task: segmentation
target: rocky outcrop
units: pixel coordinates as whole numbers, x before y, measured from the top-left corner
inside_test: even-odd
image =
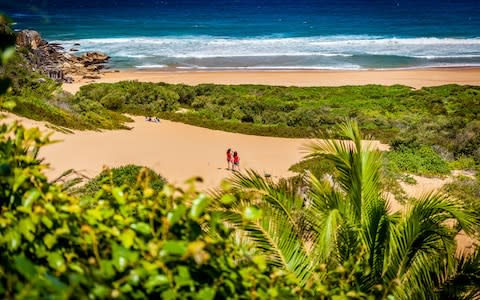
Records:
[[[42,39],[39,33],[33,30],[24,30],[17,34],[16,42],[17,46],[21,47],[22,48],[32,49],[36,49],[40,46],[45,44],[46,42],[42,40]]]
[[[93,78],[99,78],[101,72],[104,68],[110,57],[104,53],[98,52],[89,52],[79,55],[66,52],[64,48],[59,43],[49,43],[41,38],[38,32],[31,30],[23,30],[17,36],[17,47],[25,49],[26,57],[33,69],[42,73],[57,81],[68,82],[73,82],[73,78],[77,77],[90,79]]]

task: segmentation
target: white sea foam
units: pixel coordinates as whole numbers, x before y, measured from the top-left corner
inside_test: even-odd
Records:
[[[257,58],[256,63],[247,67],[257,67],[259,58],[264,58],[264,63],[270,68],[283,57],[285,61],[289,61],[288,67],[299,65],[303,67],[314,65],[336,68],[343,63],[355,64],[354,60],[368,59],[371,55],[382,56],[402,57],[417,60],[431,61],[448,59],[467,60],[480,60],[480,38],[390,38],[374,36],[337,36],[299,37],[285,38],[273,37],[241,38],[204,36],[148,37],[116,38],[105,38],[52,41],[64,44],[67,47],[76,43],[81,43],[80,51],[104,51],[114,58],[137,59],[143,64],[187,65],[191,63],[202,65],[198,61],[192,62],[192,60],[207,60],[215,58],[223,59],[224,64],[227,59],[253,58]],[[236,66],[245,67],[241,64]]]
[[[142,69],[151,69],[164,68],[168,67],[167,65],[159,64],[154,64],[150,65],[141,65],[135,66],[135,68]]]
[[[184,70],[197,70],[195,69],[202,70],[357,70],[361,69],[361,66],[350,64],[341,64],[343,65],[331,66],[326,66],[328,65],[323,66],[317,65],[309,66],[301,65],[279,66],[267,66],[269,65],[261,66],[235,67],[216,67],[194,66],[179,66],[175,69]]]

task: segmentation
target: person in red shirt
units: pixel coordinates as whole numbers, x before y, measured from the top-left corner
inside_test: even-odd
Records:
[[[235,170],[239,171],[240,169],[239,164],[240,166],[240,159],[238,155],[237,151],[234,151],[233,156],[233,168],[234,172]]]
[[[233,163],[232,152],[230,148],[229,148],[226,153],[227,159],[227,168],[229,171],[230,167],[231,167],[233,171]]]

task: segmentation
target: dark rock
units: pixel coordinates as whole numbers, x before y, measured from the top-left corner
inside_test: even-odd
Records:
[[[99,52],[88,52],[79,57],[79,60],[83,62],[85,66],[87,66],[93,64],[99,64],[106,63],[110,57],[107,55],[103,53]]]
[[[73,47],[74,46],[80,46],[80,43],[74,43]]]
[[[64,51],[65,49],[59,43],[49,43],[43,40],[38,32],[31,30],[24,30],[18,34],[16,42],[18,47],[27,49],[25,56],[32,69],[36,70],[46,75],[52,79],[63,82],[72,82],[74,78],[66,75],[71,75],[82,76],[87,79],[98,79],[102,69],[104,68],[110,57],[104,53],[98,52],[88,52],[79,56]],[[75,47],[69,50],[72,52],[79,51]],[[75,45],[79,45],[77,42]]]
[[[85,75],[84,74],[83,79],[99,79],[102,78],[98,75]]]

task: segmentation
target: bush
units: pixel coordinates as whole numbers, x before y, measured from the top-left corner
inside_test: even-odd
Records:
[[[413,174],[429,176],[442,175],[446,175],[450,173],[450,170],[447,163],[430,147],[426,146],[422,146],[418,148],[411,148],[401,147],[387,153],[387,158],[389,162],[389,167],[396,171],[401,172],[413,173]]]
[[[327,174],[334,175],[335,170],[334,166],[332,162],[328,160],[322,160],[315,158],[307,159],[293,165],[288,170],[294,172],[301,174],[307,171],[314,175],[317,178],[323,178]]]
[[[124,104],[125,100],[126,97],[117,92],[112,92],[102,97],[100,102],[106,109],[113,110],[117,110],[121,109]]]
[[[166,180],[160,175],[148,168],[135,165],[127,165],[116,168],[113,168],[102,171],[99,175],[88,182],[80,189],[81,193],[89,194],[91,195],[101,190],[103,184],[119,186],[123,184],[132,185],[136,184],[136,180],[146,180],[151,187],[153,189],[157,192],[161,191],[166,182]]]
[[[469,208],[478,213],[480,210],[480,183],[478,178],[473,178],[462,176],[460,176],[455,178],[453,182],[446,184],[443,188],[444,191],[450,195],[458,199],[464,203],[465,207]]]

